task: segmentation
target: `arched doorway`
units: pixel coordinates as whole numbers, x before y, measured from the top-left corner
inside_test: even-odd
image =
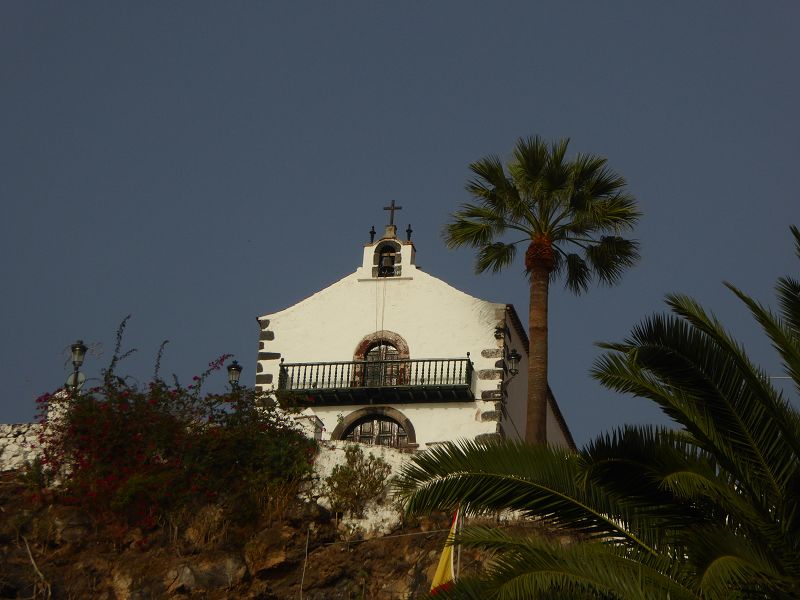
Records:
[[[364,365],[358,365],[356,369],[355,384],[360,387],[388,387],[402,385],[407,381],[407,363],[403,362],[409,360],[409,351],[407,343],[400,335],[390,331],[382,330],[364,337],[359,343],[354,353],[354,361],[363,361]]]
[[[401,364],[397,362],[399,358],[399,352],[397,348],[388,342],[380,341],[374,344],[367,352],[365,358],[366,362],[365,369],[365,387],[377,387],[398,385],[400,381],[400,374]]]

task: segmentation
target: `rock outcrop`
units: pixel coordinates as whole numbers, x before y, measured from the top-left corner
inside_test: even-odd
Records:
[[[34,423],[26,423],[22,424],[0,424],[0,471],[16,469],[33,460],[38,454],[36,448],[40,426]]]
[[[141,600],[153,598],[254,599],[269,600],[300,597],[307,600],[419,598],[427,591],[445,539],[450,517],[446,515],[396,527],[384,537],[372,531],[370,539],[364,539],[313,502],[291,507],[279,518],[255,522],[223,522],[213,503],[197,510],[195,519],[187,519],[177,531],[168,524],[144,532],[139,529],[120,530],[119,526],[69,506],[50,505],[32,502],[29,491],[12,472],[0,474],[0,599],[31,597],[47,583],[54,599],[91,598],[98,600]],[[464,551],[461,564],[465,570],[482,563],[480,557]]]

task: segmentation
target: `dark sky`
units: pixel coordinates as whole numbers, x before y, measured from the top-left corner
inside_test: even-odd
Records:
[[[387,222],[382,208],[393,198],[403,206],[397,221],[413,226],[419,266],[463,291],[488,300],[513,303],[525,318],[528,288],[520,264],[499,275],[473,275],[473,252],[446,250],[440,232],[450,213],[464,200],[469,163],[487,154],[508,155],[518,136],[571,137],[573,151],[601,154],[626,178],[644,214],[637,232],[644,258],[620,285],[573,298],[559,284],[551,288],[551,384],[578,444],[623,423],[666,422],[647,402],[607,392],[587,374],[599,351],[592,343],[622,339],[641,318],[661,309],[666,292],[690,293],[716,312],[770,374],[781,375],[779,361],[740,305],[720,283],[728,279],[767,302],[776,276],[797,272],[788,227],[800,221],[797,179],[800,161],[798,57],[800,4],[793,2],[398,2],[394,3],[8,2],[0,3],[0,268],[2,321],[0,423],[30,420],[37,394],[58,387],[68,375],[67,346],[80,336],[94,348],[83,369],[91,379],[109,362],[117,323],[131,313],[124,347],[139,349],[120,369],[144,383],[150,377],[159,343],[170,339],[162,369],[187,381],[221,353],[233,352],[244,366],[243,381],[253,382],[259,331],[254,317],[289,306],[356,269],[369,228]],[[226,377],[220,372],[208,389],[221,390]]]

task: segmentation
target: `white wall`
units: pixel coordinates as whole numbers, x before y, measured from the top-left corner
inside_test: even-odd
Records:
[[[402,520],[402,509],[392,498],[391,490],[388,490],[386,501],[382,504],[370,503],[362,519],[346,515],[339,525],[344,530],[351,528],[359,531],[363,538],[367,539],[376,535],[386,535],[395,530]],[[314,482],[312,494],[319,497],[319,502],[327,508],[331,508],[329,499],[324,495],[326,491],[325,480],[332,472],[335,465],[345,464],[345,450],[347,442],[324,442],[314,462]],[[361,447],[365,454],[377,457],[385,461],[391,468],[387,481],[398,475],[410,459],[411,455],[385,446],[362,446]]]
[[[415,430],[417,443],[423,448],[428,444],[464,438],[472,438],[482,433],[493,433],[497,430],[493,422],[480,422],[481,407],[485,406],[485,410],[493,410],[493,403],[481,402],[469,402],[382,404],[375,406],[391,406],[405,415],[411,422]],[[313,412],[326,424],[322,436],[323,440],[331,440],[331,433],[340,419],[357,410],[370,407],[367,405],[343,405],[345,406],[315,407]]]
[[[429,443],[496,432],[498,423],[481,420],[481,412],[494,411],[494,401],[480,401],[482,390],[497,390],[498,379],[479,379],[480,370],[494,370],[497,359],[482,357],[481,350],[496,349],[495,328],[504,315],[505,305],[480,300],[457,290],[444,282],[416,268],[412,263],[413,246],[405,242],[402,247],[402,277],[372,278],[372,245],[364,251],[362,267],[327,288],[284,310],[261,317],[262,328],[268,333],[262,352],[271,354],[259,361],[258,374],[272,376],[272,386],[277,387],[279,372],[279,356],[288,363],[307,362],[352,361],[358,344],[364,337],[380,330],[388,330],[398,334],[407,342],[411,359],[430,358],[465,358],[468,351],[474,364],[473,391],[477,400],[472,402],[391,405],[405,414],[414,425],[421,448]],[[346,416],[361,405],[312,409],[325,425],[324,439],[328,439],[337,423],[337,415]],[[265,383],[260,389],[270,389]]]

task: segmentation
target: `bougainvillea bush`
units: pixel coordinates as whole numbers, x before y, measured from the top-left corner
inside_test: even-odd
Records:
[[[213,502],[232,509],[232,514],[248,519],[270,502],[270,496],[294,490],[309,476],[316,448],[267,397],[260,397],[252,390],[239,388],[225,394],[201,394],[202,383],[213,372],[219,370],[228,356],[221,356],[189,385],[168,384],[157,377],[144,387],[135,386],[114,374],[118,353],[104,372],[101,385],[79,393],[62,392],[40,397],[40,464],[35,466],[44,493],[56,496],[61,502],[78,505],[90,511],[144,527],[154,526],[182,510]]]

